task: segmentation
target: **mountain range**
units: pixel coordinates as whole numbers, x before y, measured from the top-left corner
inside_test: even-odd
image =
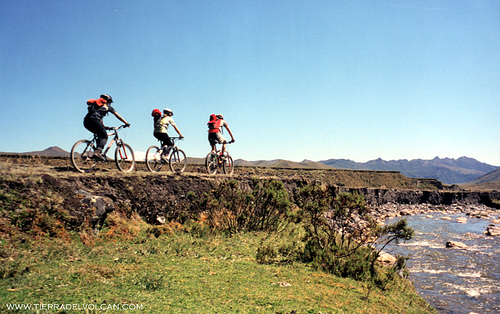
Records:
[[[467,157],[461,157],[457,159],[436,157],[431,160],[416,159],[412,160],[394,160],[386,161],[381,158],[362,163],[346,159],[331,159],[320,161],[315,161],[305,160],[301,162],[290,161],[282,159],[268,160],[248,161],[241,159],[235,160],[235,165],[240,166],[250,166],[280,168],[326,169],[370,170],[398,171],[407,177],[418,178],[434,178],[446,184],[458,184],[469,183],[476,184],[500,181],[500,167],[495,166],[480,162],[475,159]],[[70,153],[56,146],[52,146],[42,151],[36,151],[21,153],[3,153],[7,154],[41,155],[44,156],[61,156],[68,157]],[[195,158],[189,157],[189,162],[204,164],[204,158]]]
[[[392,170],[399,171],[404,175],[408,177],[419,178],[434,178],[446,184],[458,184],[470,182],[498,169],[499,167],[480,162],[475,159],[467,157],[461,157],[457,159],[449,158],[442,158],[436,157],[431,160],[413,159],[415,160],[395,160],[387,161],[380,159],[372,160],[365,163],[355,162],[351,160],[341,159],[332,159],[321,161],[320,162],[338,169],[383,170]]]

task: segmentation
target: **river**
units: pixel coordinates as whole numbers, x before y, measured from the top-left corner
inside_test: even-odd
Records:
[[[399,254],[411,257],[406,263],[410,273],[409,279],[413,282],[417,292],[441,313],[500,313],[500,237],[486,236],[484,232],[492,218],[471,218],[463,214],[428,213],[405,217],[410,226],[416,231],[413,239],[404,243],[387,247],[385,251],[394,255]],[[467,245],[469,249],[445,248],[448,241],[462,242]],[[459,223],[455,220],[459,217],[467,217],[467,223]],[[401,218],[394,218],[385,222],[390,223]],[[443,220],[444,216],[450,217],[452,220]]]

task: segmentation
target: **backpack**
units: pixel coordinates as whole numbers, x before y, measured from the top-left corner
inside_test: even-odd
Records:
[[[158,109],[154,109],[152,112],[151,116],[153,117],[157,117],[162,115],[161,111]]]
[[[222,119],[218,119],[216,115],[211,113],[209,122],[207,124],[209,129],[208,132],[211,133],[219,133],[220,131],[220,125],[222,121]]]
[[[95,105],[99,107],[100,107],[107,104],[106,100],[105,100],[101,98],[99,99],[90,99],[87,101],[87,105],[90,106]]]

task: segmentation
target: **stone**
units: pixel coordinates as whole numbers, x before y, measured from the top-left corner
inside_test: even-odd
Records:
[[[396,257],[388,253],[384,252],[380,252],[379,257],[376,259],[385,266],[393,266],[397,261]]]
[[[85,205],[91,210],[93,211],[93,216],[91,220],[94,231],[97,232],[106,218],[108,213],[112,212],[115,208],[114,202],[111,198],[104,196],[99,196],[93,195],[88,192],[84,190],[78,190],[77,193],[78,198],[81,198],[80,202]]]
[[[466,249],[469,247],[465,244],[460,242],[450,241],[449,241],[446,243],[446,247],[449,248],[453,248]]]
[[[456,219],[457,223],[465,223],[467,222],[467,218],[463,217],[459,217]]]
[[[489,236],[500,236],[500,226],[494,224],[490,224],[486,229],[485,234]]]

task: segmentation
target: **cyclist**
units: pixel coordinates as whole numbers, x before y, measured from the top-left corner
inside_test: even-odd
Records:
[[[116,111],[110,104],[114,102],[111,96],[107,94],[102,94],[99,99],[89,99],[87,102],[88,108],[88,112],[84,119],[84,125],[86,129],[98,136],[97,142],[97,146],[94,153],[94,157],[100,159],[105,159],[102,155],[102,151],[108,140],[108,135],[103,122],[103,117],[107,115],[109,112],[115,115],[119,120],[125,124],[125,127],[129,127],[130,125],[124,118],[119,115]]]
[[[227,123],[224,119],[222,114],[212,114],[208,123],[209,131],[208,139],[214,153],[216,152],[216,144],[222,144],[221,154],[223,157],[226,149],[227,143],[226,139],[222,135],[222,128],[225,127],[229,133],[231,137],[231,143],[235,142],[233,135]]]
[[[152,114],[154,121],[154,134],[153,132],[154,137],[161,141],[161,144],[163,149],[162,156],[167,156],[169,152],[171,147],[174,145],[172,141],[167,133],[168,126],[172,125],[175,130],[179,135],[180,139],[184,138],[180,131],[176,125],[172,117],[174,112],[169,108],[163,109],[163,117],[159,109],[154,109]]]

